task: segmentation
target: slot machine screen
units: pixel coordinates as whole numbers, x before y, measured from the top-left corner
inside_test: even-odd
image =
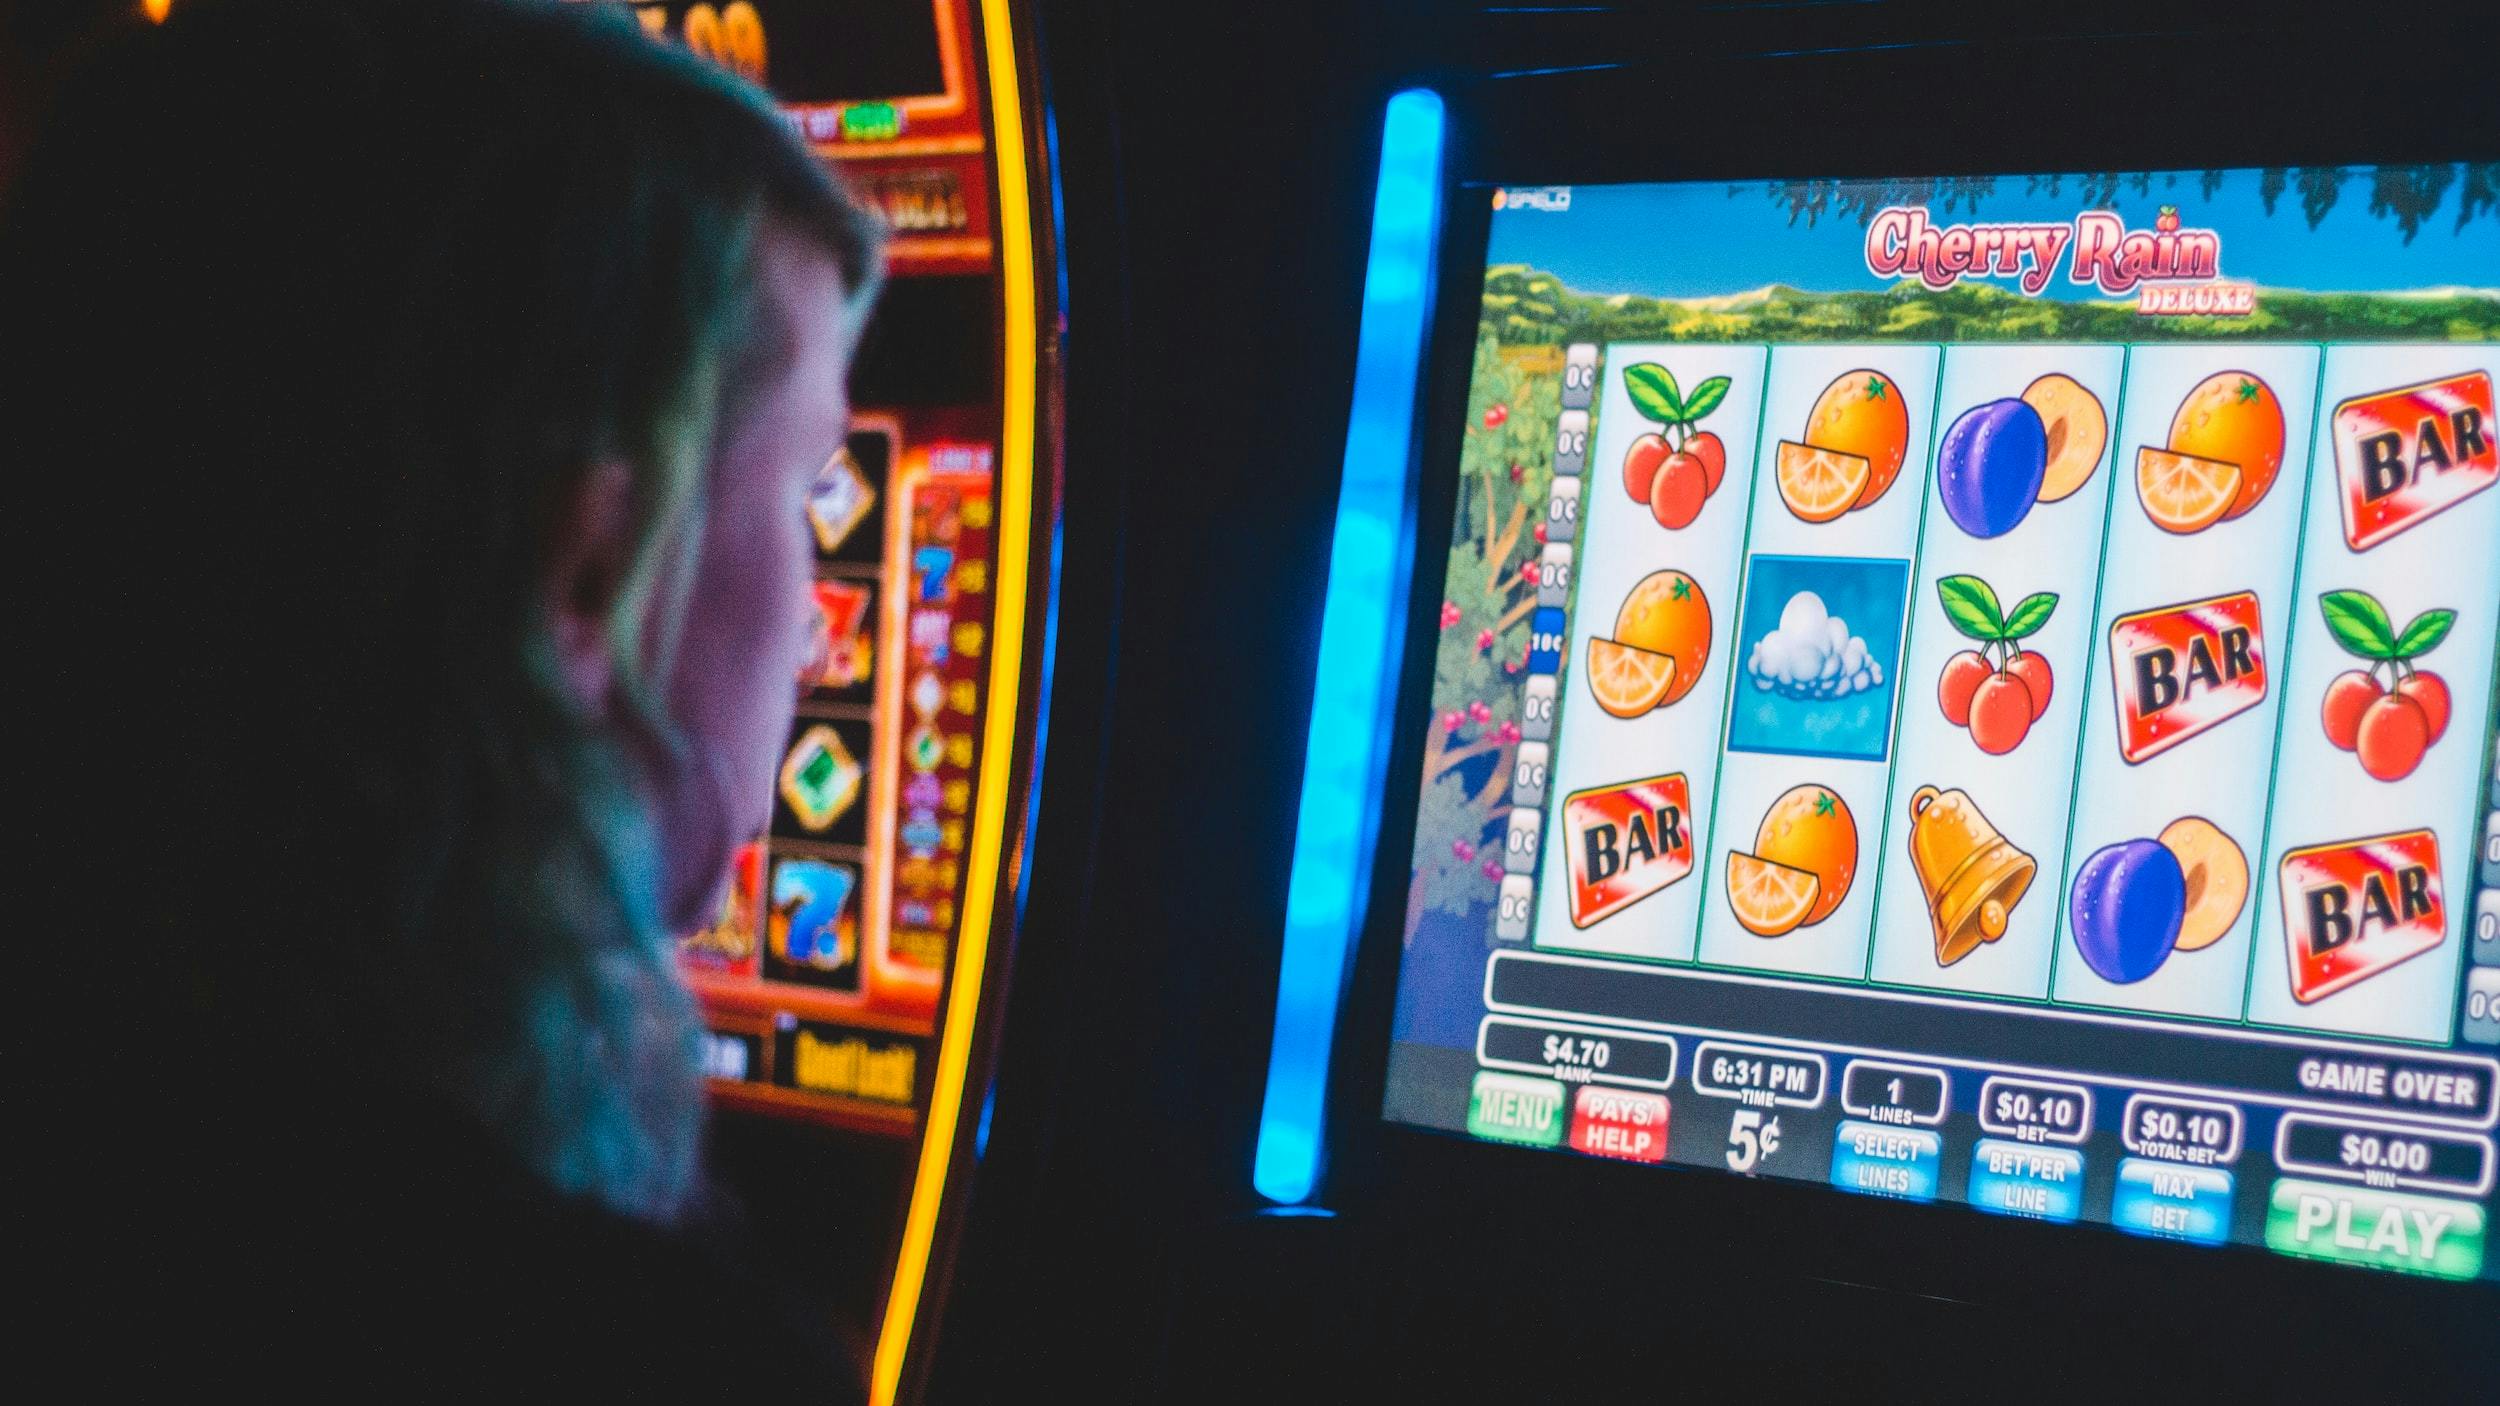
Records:
[[[2459,1279],[2500,1277],[2489,1243],[2500,1100],[2499,449],[2500,233],[2487,165],[1475,188],[1491,207],[1460,436],[1446,549],[1384,1114],[1392,1121],[1572,1155],[1789,1179],[1861,1194]]]

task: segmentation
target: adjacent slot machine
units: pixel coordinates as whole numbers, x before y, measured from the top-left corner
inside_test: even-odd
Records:
[[[1054,514],[1050,371],[1045,367],[1047,194],[1018,16],[999,0],[735,0],[632,6],[644,26],[769,88],[794,127],[888,225],[888,282],[856,360],[849,442],[822,467],[806,507],[816,550],[813,652],[776,782],[772,824],[741,851],[719,921],[683,942],[682,967],[706,1011],[717,1164],[802,1281],[841,1318],[874,1327],[874,1399],[892,1400],[931,1324],[920,1305],[942,1272],[951,1200],[965,1176],[984,1078],[980,1049],[1006,975],[1012,892],[1030,766],[1046,583],[1035,550]]]

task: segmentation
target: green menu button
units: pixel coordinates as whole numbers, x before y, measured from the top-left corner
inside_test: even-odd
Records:
[[[1472,1136],[1540,1146],[1557,1146],[1563,1140],[1565,1089],[1558,1081],[1481,1070],[1475,1075],[1466,1129]]]
[[[2486,1223],[2484,1208],[2473,1203],[2336,1184],[2287,1179],[2274,1184],[2265,1234],[2268,1246],[2279,1252],[2458,1279],[2471,1279],[2481,1270]]]

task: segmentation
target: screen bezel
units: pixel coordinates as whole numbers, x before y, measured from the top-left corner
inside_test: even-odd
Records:
[[[2348,165],[2491,158],[2491,150],[2461,150],[2469,125],[2462,96],[2363,121],[2334,122],[2292,83],[2219,87],[2183,53],[2151,61],[2117,38],[2065,42],[2047,69],[2006,63],[1972,82],[1985,57],[2036,58],[2032,43],[1974,41],[1917,53],[1765,54],[1725,61],[1683,89],[1706,135],[1677,140],[1674,156],[1623,130],[1620,115],[1657,88],[1657,65],[1454,84],[1434,315],[1420,410],[1416,524],[1420,543],[1446,542],[1457,497],[1456,465],[1495,185],[2027,174],[2033,172]],[[2196,1247],[2140,1238],[2097,1223],[2058,1227],[1991,1216],[1958,1204],[1916,1205],[1690,1167],[1632,1167],[1554,1152],[1504,1147],[1385,1120],[1382,1111],[1399,961],[1446,550],[1416,551],[1369,907],[1342,1020],[1331,1103],[1327,1205],[1417,1228],[1460,1226],[1506,1204],[1548,1208],[1557,1238],[1673,1245],[1677,1280],[1741,1283],[1794,1276],[1961,1302],[2071,1313],[2078,1283],[2122,1303],[2144,1294],[2199,1302],[2218,1331],[2283,1332],[2282,1304],[2352,1315],[2436,1354],[2459,1331],[2487,1333],[2500,1285],[2423,1280],[2295,1260],[2246,1245]],[[2249,74],[2329,62],[2321,40],[2247,33]],[[1789,121],[1747,130],[1745,97],[1772,91],[1801,94]],[[2106,64],[2123,64],[2123,91],[2163,92],[2162,103],[2114,103]],[[1446,1253],[1433,1270],[1464,1276],[1501,1270]],[[2432,60],[2462,76],[2454,56]],[[1866,133],[1888,138],[1869,154]]]

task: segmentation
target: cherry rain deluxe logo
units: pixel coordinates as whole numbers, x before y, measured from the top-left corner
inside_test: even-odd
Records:
[[[2221,233],[2211,229],[2181,227],[2177,206],[2163,205],[2151,230],[2130,229],[2118,214],[2097,210],[2080,211],[2070,223],[1934,223],[1925,206],[1889,206],[1868,223],[1864,255],[1868,271],[1885,278],[1914,278],[1930,290],[1943,291],[1965,278],[2010,279],[2026,298],[2045,294],[2063,262],[2068,281],[2118,298],[2133,293],[2142,315],[2245,316],[2254,311],[2255,285],[2220,277]]]

